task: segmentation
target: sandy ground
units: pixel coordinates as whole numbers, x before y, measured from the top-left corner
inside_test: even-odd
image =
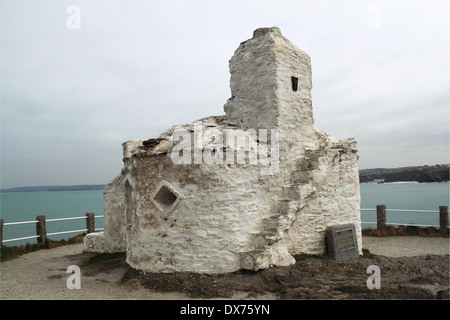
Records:
[[[150,290],[133,281],[121,282],[127,268],[113,268],[104,272],[90,272],[82,269],[81,284],[81,289],[68,289],[66,283],[71,274],[67,274],[67,268],[71,265],[83,266],[89,258],[96,254],[82,253],[83,244],[76,244],[30,253],[13,260],[0,263],[0,299],[7,299],[150,299],[155,300],[159,299],[170,300],[175,299],[179,300],[192,298],[184,294],[171,292],[163,293]],[[406,237],[363,237],[363,248],[369,249],[371,253],[388,257],[402,257],[428,255],[449,255],[449,239],[438,238]],[[268,293],[250,296],[243,292],[235,294],[231,299],[276,299],[276,295]]]
[[[363,237],[363,248],[368,249],[372,254],[388,256],[389,257],[406,257],[426,255],[430,254],[447,255],[450,253],[450,243],[449,239],[443,238],[419,237],[397,236],[392,236],[390,237]]]
[[[63,246],[48,250],[42,250],[23,255],[16,259],[0,263],[0,299],[7,299],[183,299],[187,296],[175,294],[162,294],[144,289],[134,288],[130,289],[121,285],[119,282],[126,271],[122,267],[106,273],[100,273],[89,276],[81,275],[81,289],[67,289],[67,279],[72,275],[67,272],[67,268],[72,265],[82,266],[95,254],[82,253],[83,244],[76,244]]]

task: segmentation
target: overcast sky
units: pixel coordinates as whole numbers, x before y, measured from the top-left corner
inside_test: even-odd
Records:
[[[148,139],[157,136],[173,125],[188,123],[207,116],[224,114],[223,106],[230,95],[228,61],[241,42],[250,39],[255,28],[277,26],[285,37],[311,56],[313,75],[313,109],[316,126],[339,138],[355,138],[358,143],[360,168],[389,167],[443,163],[449,163],[449,55],[450,1],[286,1],[214,1],[1,1],[1,187],[49,185],[96,184],[107,183],[120,173],[122,166],[122,142],[134,139]],[[71,4],[80,9],[79,21],[76,11],[68,10]]]

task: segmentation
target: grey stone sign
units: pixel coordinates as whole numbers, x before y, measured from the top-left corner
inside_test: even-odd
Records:
[[[355,228],[354,224],[345,224],[347,225],[342,225],[331,227],[327,229],[327,245],[328,255],[332,258],[336,260],[345,260],[359,257],[359,251]]]

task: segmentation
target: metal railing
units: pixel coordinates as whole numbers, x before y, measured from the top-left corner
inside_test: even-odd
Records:
[[[437,210],[417,210],[397,209],[386,209],[386,212],[402,212],[423,213],[439,213],[439,211]],[[395,223],[385,223],[385,225],[397,226],[399,225],[406,226],[427,227],[440,227],[437,225],[429,225],[415,224]],[[370,222],[361,222],[361,224],[364,224],[377,225],[377,221],[374,221]],[[378,210],[376,209],[363,209],[363,208],[359,210],[362,211],[370,211],[375,212]]]
[[[2,243],[24,240],[31,239],[39,237],[38,235],[34,235],[32,236],[27,236],[18,238],[8,239],[6,240],[0,239]],[[28,221],[16,222],[4,223],[1,225],[1,229],[3,229],[3,226],[19,225],[24,224],[34,224],[38,222],[37,220],[35,221]],[[0,230],[1,234],[3,234],[3,230]]]
[[[95,219],[104,218],[104,215],[96,216],[92,213],[86,213],[87,216],[62,218],[46,219],[45,216],[37,216],[35,220],[30,221],[10,222],[4,222],[3,219],[0,219],[0,246],[5,243],[24,240],[31,239],[37,239],[39,244],[40,243],[44,242],[47,237],[50,236],[66,234],[75,233],[89,233],[104,230],[104,228],[95,228]],[[27,236],[3,240],[3,227],[6,226],[22,225],[24,224],[36,224],[36,235]],[[56,232],[46,233],[46,222],[52,222],[74,220],[82,220],[80,219],[86,220],[86,228],[82,229],[62,231]]]
[[[104,230],[104,228],[95,228],[95,218],[104,218],[104,215],[96,216],[92,213],[86,213],[86,216],[76,217],[62,218],[46,219],[45,216],[37,216],[35,220],[31,221],[11,222],[4,223],[3,219],[0,219],[0,247],[3,243],[31,239],[38,239],[38,243],[42,243],[49,236],[73,233],[81,233],[85,232],[89,233]],[[386,205],[377,205],[376,209],[361,208],[360,211],[372,211],[377,213],[377,221],[369,222],[361,222],[361,224],[368,224],[377,225],[378,230],[387,225],[396,226],[402,225],[403,226],[428,227],[435,227],[446,232],[449,227],[448,210],[448,206],[440,206],[438,210],[420,210],[398,209],[386,209]],[[435,225],[408,224],[400,223],[386,223],[386,212],[401,212],[424,213],[438,213],[440,222],[439,226]],[[22,224],[36,224],[36,235],[35,235],[3,240],[3,226],[21,225]],[[79,219],[85,219],[87,228],[83,229],[46,233],[46,222],[66,221],[71,220],[76,220]]]
[[[423,210],[401,209],[387,209],[385,205],[377,205],[375,209],[360,208],[360,211],[372,211],[377,213],[377,221],[367,222],[361,222],[361,224],[366,224],[376,225],[378,229],[382,229],[385,226],[402,226],[427,227],[433,227],[438,228],[444,232],[449,228],[448,210],[448,206],[439,206],[439,210]],[[400,212],[423,213],[430,213],[439,214],[439,225],[408,224],[408,223],[395,222],[387,223],[386,220],[386,212]]]

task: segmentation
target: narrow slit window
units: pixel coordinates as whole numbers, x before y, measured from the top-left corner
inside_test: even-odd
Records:
[[[126,225],[128,226],[132,226],[133,205],[132,198],[132,188],[129,182],[127,181],[126,180],[125,187],[125,197],[126,217]]]
[[[291,79],[292,85],[292,89],[294,92],[298,90],[298,79],[297,77],[293,77],[292,75]]]

